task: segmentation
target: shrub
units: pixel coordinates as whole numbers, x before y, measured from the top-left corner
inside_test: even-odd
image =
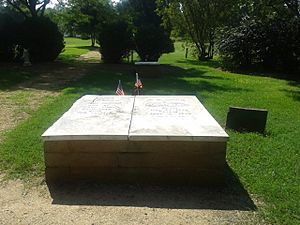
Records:
[[[5,61],[7,62],[15,60],[17,56],[16,43],[17,45],[17,32],[19,28],[19,24],[13,19],[13,15],[9,12],[5,12],[0,14],[0,61]]]
[[[244,23],[238,27],[231,28],[224,30],[219,45],[219,51],[224,67],[231,69],[246,69],[259,66],[267,70],[271,70],[293,72],[299,71],[300,59],[300,21],[298,20],[291,22],[279,20],[272,20],[265,22],[259,22],[253,21]]]
[[[33,18],[27,18],[22,25],[22,29],[20,29],[19,37],[19,41],[23,48],[28,49],[30,54],[30,61],[34,62],[54,61],[62,51],[64,47],[64,42],[63,35],[60,33],[56,24],[52,22],[49,18],[45,17],[37,17]]]
[[[169,34],[165,32],[163,28],[159,26],[155,26],[154,24],[146,24],[144,25],[140,25],[137,29],[135,36],[136,50],[138,54],[142,61],[158,61],[158,60],[163,53],[173,52],[174,51],[174,47],[173,43],[169,37]]]
[[[162,26],[163,21],[161,17],[157,13],[157,5],[155,0],[144,1],[141,5],[141,1],[135,0],[129,0],[131,11],[130,9],[134,27],[135,25],[135,38],[136,50],[138,54],[142,61],[158,61],[159,57],[164,53],[174,52],[174,46],[173,42],[170,38],[171,31],[170,27]]]
[[[132,42],[132,32],[127,22],[126,21],[116,20],[117,21],[112,21],[103,25],[101,29],[100,34],[98,37],[98,41],[100,45],[100,52],[102,56],[102,60],[106,63],[120,63],[123,57],[127,55],[132,47],[133,43]]]

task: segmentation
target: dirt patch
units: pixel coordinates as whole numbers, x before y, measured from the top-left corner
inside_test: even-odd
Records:
[[[2,136],[1,134],[8,130],[13,128],[22,121],[30,117],[31,113],[38,109],[47,97],[54,97],[59,95],[61,90],[66,87],[69,83],[80,79],[85,73],[85,69],[81,67],[76,67],[65,65],[59,65],[55,68],[53,64],[45,64],[43,65],[38,65],[35,67],[25,69],[33,73],[39,73],[33,79],[16,85],[6,90],[0,91],[0,100],[1,104],[0,111],[0,142]]]
[[[94,51],[90,51],[87,53],[82,55],[77,59],[80,61],[96,61],[100,62],[101,60],[101,55],[99,51],[97,50],[92,50]]]
[[[258,217],[256,212],[249,209],[238,200],[234,194],[220,191],[210,191],[206,189],[182,187],[147,187],[123,185],[103,185],[91,184],[50,186],[50,190],[46,184],[36,185],[29,187],[21,181],[10,181],[0,183],[0,224],[96,224],[170,224],[174,225],[185,224],[199,224],[262,224]]]
[[[52,96],[58,95],[59,94],[50,91],[38,90],[34,90],[27,89],[29,90],[18,90],[9,92],[0,92],[0,99],[1,103],[0,114],[0,133],[8,130],[16,126],[20,122],[28,118],[32,112],[36,110],[42,103],[47,97]]]

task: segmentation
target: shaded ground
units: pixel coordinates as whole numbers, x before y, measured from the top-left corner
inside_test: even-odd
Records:
[[[178,224],[264,224],[257,214],[256,207],[259,203],[253,202],[247,193],[241,186],[228,184],[224,189],[207,189],[192,187],[158,187],[152,186],[144,187],[140,186],[84,184],[78,185],[47,185],[43,182],[43,178],[38,178],[34,181],[26,182],[18,180],[5,180],[0,174],[0,224],[170,224],[174,225]],[[27,81],[0,91],[0,133],[12,128],[25,119],[44,102],[46,98],[59,95],[61,90],[71,82],[78,79],[86,73],[84,68],[65,65],[56,66],[54,70],[51,65],[44,65],[39,68],[35,68],[37,76]],[[95,56],[93,52],[92,56],[86,54],[79,60],[93,60]],[[125,66],[130,72],[133,68]],[[107,69],[115,68],[108,65]]]
[[[117,185],[103,185],[91,184],[50,186],[50,192],[47,185],[43,184],[39,185],[37,184],[28,188],[28,184],[17,181],[10,181],[0,184],[0,224],[116,224],[170,224],[174,225],[185,224],[262,224],[253,208],[253,204],[243,196],[228,189],[221,189],[211,190],[192,187],[161,187],[151,186],[145,187],[139,186]]]
[[[37,73],[38,75],[29,80],[7,88],[0,90],[0,100],[1,104],[0,111],[0,134],[16,126],[20,122],[28,118],[32,112],[36,110],[47,98],[59,95],[61,89],[63,89],[67,84],[80,78],[84,73],[84,69],[66,65],[60,65],[54,70],[52,64],[42,64],[44,65],[39,65],[34,68],[17,68],[20,70],[26,70],[32,73]],[[1,135],[0,140],[1,142]]]

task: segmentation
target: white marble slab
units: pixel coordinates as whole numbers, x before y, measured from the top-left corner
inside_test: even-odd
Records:
[[[76,101],[71,108],[42,135],[44,141],[72,140],[120,140],[143,141],[162,141],[166,140],[181,141],[198,141],[221,142],[227,141],[228,136],[225,132],[198,100],[195,96],[105,96],[87,95]]]
[[[157,62],[135,62],[135,65],[139,65],[137,66],[142,65],[161,65]]]
[[[181,141],[198,141],[221,142],[227,141],[228,137],[226,133],[204,107],[195,96],[137,96],[135,101],[129,136],[129,140],[136,141],[162,141],[166,140]]]
[[[42,135],[44,140],[110,140],[127,140],[131,118],[134,99],[134,96],[106,96],[86,95],[75,102],[71,108]]]

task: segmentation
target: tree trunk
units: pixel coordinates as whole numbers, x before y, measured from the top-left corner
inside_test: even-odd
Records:
[[[94,47],[95,47],[95,42],[96,42],[95,38],[95,34],[93,32],[91,35],[91,42],[92,42],[91,46]]]
[[[200,49],[198,59],[201,61],[207,61],[208,59],[208,53],[206,52],[206,48],[204,43],[200,43]]]

